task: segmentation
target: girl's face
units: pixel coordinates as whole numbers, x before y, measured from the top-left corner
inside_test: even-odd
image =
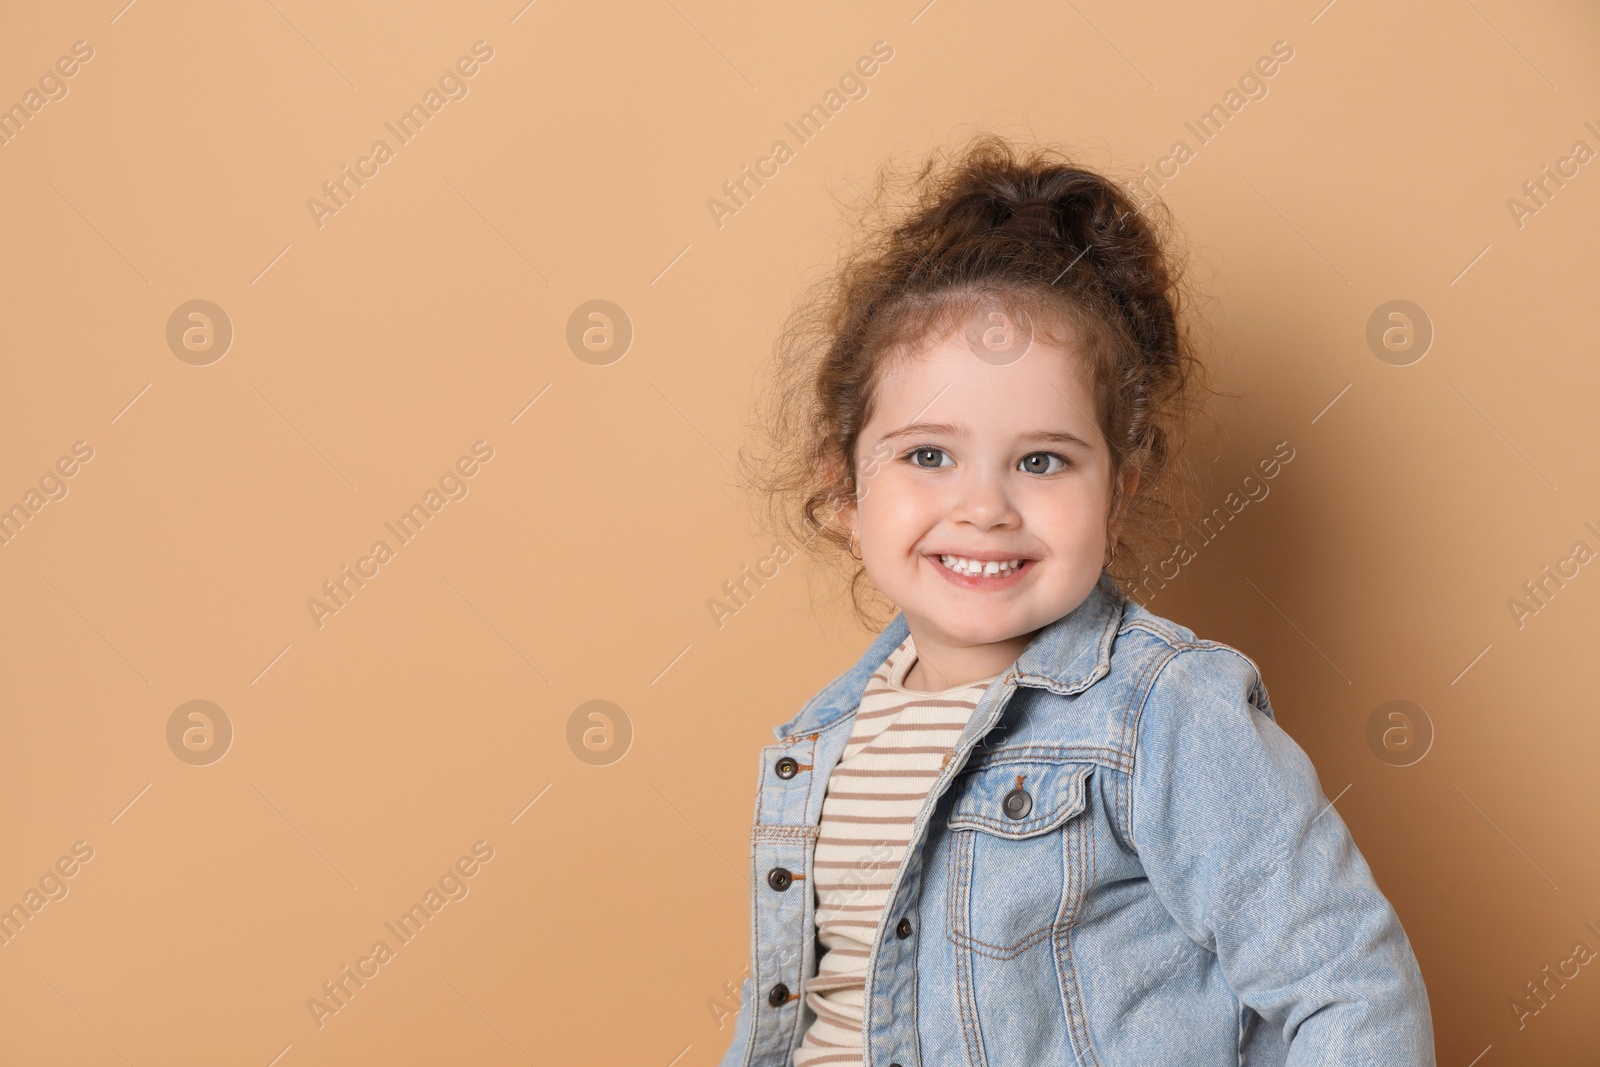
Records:
[[[1107,520],[1111,494],[1111,456],[1096,419],[1086,371],[1074,346],[1060,347],[1036,339],[1023,357],[1005,365],[977,357],[958,330],[945,341],[922,350],[886,373],[877,390],[874,414],[860,435],[857,451],[857,495],[842,514],[858,532],[860,556],[871,582],[905,614],[925,672],[917,688],[942,688],[999,673],[1009,666],[1036,632],[1082,603],[1100,576],[1107,547]]]

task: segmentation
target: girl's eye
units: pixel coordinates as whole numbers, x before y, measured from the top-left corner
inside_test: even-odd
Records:
[[[915,466],[925,469],[935,469],[952,464],[937,462],[941,458],[948,458],[948,454],[942,449],[929,446],[913,448],[906,454],[906,458]],[[930,463],[920,462],[926,458],[930,458],[934,461]]]
[[[1044,474],[1053,474],[1069,465],[1065,457],[1053,452],[1037,452],[1024,457],[1019,463],[1019,469],[1029,473]],[[1057,461],[1060,465],[1053,468],[1049,466],[1051,460]]]

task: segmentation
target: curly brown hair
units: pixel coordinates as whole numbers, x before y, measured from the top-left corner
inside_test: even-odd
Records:
[[[1182,262],[1169,209],[1048,145],[1020,146],[986,131],[953,151],[934,150],[908,178],[887,164],[878,172],[875,190],[853,213],[852,233],[834,268],[805,288],[776,337],[773,358],[740,466],[745,489],[759,497],[767,528],[796,541],[814,558],[848,567],[850,596],[858,621],[877,629],[888,619],[864,611],[861,594],[867,576],[850,551],[849,532],[836,522],[839,506],[858,492],[857,441],[872,415],[876,387],[886,367],[959,329],[981,305],[1032,319],[1036,335],[1059,344],[1073,335],[1087,357],[1101,430],[1111,449],[1113,494],[1107,518],[1111,573],[1125,590],[1148,564],[1166,553],[1194,504],[1196,477],[1183,455],[1209,392],[1207,369],[1195,355]],[[906,187],[900,211],[891,207],[900,186]]]

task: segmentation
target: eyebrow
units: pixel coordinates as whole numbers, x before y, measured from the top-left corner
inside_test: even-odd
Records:
[[[916,422],[884,435],[880,440],[887,441],[902,437],[926,435],[943,435],[964,438],[969,435],[965,428],[948,423]],[[1092,452],[1094,445],[1069,432],[1035,430],[1018,435],[1022,441],[1053,443],[1072,446]]]

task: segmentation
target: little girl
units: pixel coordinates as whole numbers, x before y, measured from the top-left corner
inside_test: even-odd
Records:
[[[1023,154],[998,137],[982,136],[942,169],[931,159],[916,179],[918,197],[892,227],[869,232],[782,338],[771,456],[749,476],[803,520],[817,549],[847,549],[867,581],[898,610],[856,663],[810,699],[761,754],[752,839],[752,962],[725,1067],[1032,1067],[1040,1065],[1432,1067],[1435,1055],[1427,994],[1409,941],[1302,749],[1278,726],[1257,667],[1245,654],[1144,609],[1122,587],[1159,550],[1179,511],[1180,450],[1202,380],[1178,312],[1178,272],[1148,205],[1049,148]]]

